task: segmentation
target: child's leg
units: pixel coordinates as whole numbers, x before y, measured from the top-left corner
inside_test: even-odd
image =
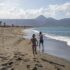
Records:
[[[34,54],[34,47],[32,46],[33,56]]]
[[[37,54],[37,49],[35,45],[35,54]]]
[[[41,42],[39,40],[39,53],[41,49]]]
[[[44,46],[42,41],[42,52],[44,52]]]
[[[40,41],[39,43],[39,50],[40,48]]]

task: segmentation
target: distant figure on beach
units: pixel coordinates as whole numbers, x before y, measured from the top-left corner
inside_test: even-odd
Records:
[[[44,52],[44,46],[43,42],[44,44],[43,35],[41,31],[39,34],[39,48],[40,50],[42,45],[42,52]]]
[[[38,42],[35,36],[35,34],[33,34],[31,40],[32,45],[32,49],[34,57],[35,57],[35,54],[37,54],[37,48]]]

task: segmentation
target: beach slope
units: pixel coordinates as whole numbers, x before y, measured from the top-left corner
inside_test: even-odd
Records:
[[[23,35],[26,35],[21,31],[25,28],[17,27],[7,27],[9,28],[5,27],[0,27],[0,70],[70,70],[70,62],[67,61],[63,59],[53,56],[49,55],[46,53],[47,54],[41,53],[38,52],[37,56],[36,54],[36,58],[35,59],[32,53],[32,49],[30,43],[29,45],[29,40],[28,40],[24,38],[23,39]]]

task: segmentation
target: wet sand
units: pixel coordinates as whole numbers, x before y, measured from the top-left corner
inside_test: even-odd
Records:
[[[44,44],[45,48],[45,52],[51,54],[51,55],[55,55],[55,56],[63,58],[69,61],[70,61],[70,46],[68,46],[66,42],[60,41],[53,39],[47,38],[47,40],[46,38],[44,42],[45,46]]]
[[[34,59],[34,57],[32,53],[32,51],[31,44],[29,44],[29,40],[28,40],[24,38],[23,37],[24,33],[22,32],[22,28],[12,27],[8,28],[4,27],[5,28],[1,27],[3,28],[0,27],[0,70],[70,70],[70,62],[67,61],[63,59],[53,56],[49,55],[46,53],[47,54],[41,53],[38,52],[38,53]]]

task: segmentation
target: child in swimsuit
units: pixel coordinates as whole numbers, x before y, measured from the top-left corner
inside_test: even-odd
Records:
[[[32,47],[33,55],[35,56],[36,53],[37,55],[37,48],[38,42],[36,38],[35,39],[35,34],[33,34],[31,39]]]

